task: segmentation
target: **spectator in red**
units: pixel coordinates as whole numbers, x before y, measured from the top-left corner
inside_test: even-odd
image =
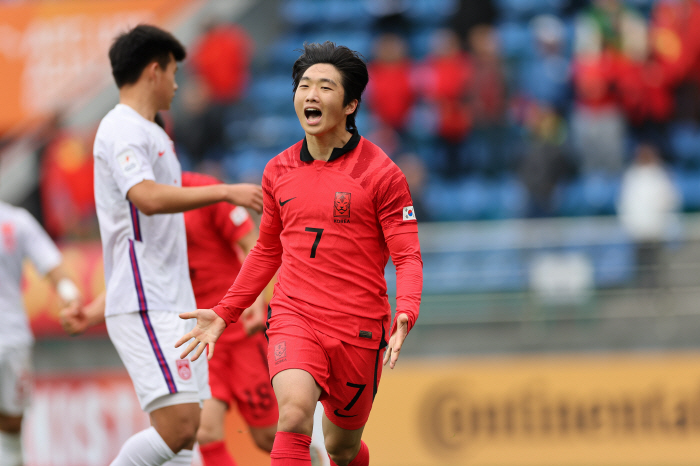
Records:
[[[43,150],[40,177],[40,192],[43,215],[44,227],[53,239],[63,238],[69,235],[83,237],[96,234],[96,217],[92,183],[93,177],[93,159],[88,143],[79,135],[61,129]]]
[[[574,47],[575,51],[572,69],[575,100],[571,118],[572,144],[583,172],[606,172],[618,175],[622,170],[624,155],[625,121],[615,89],[617,68],[623,43],[628,39],[624,36],[628,26],[644,21],[640,16],[617,0],[595,0],[592,5],[577,16]]]
[[[431,40],[430,52],[420,69],[419,79],[424,98],[433,106],[438,116],[438,135],[452,142],[458,142],[464,139],[472,124],[472,117],[467,98],[469,92],[474,71],[469,56],[461,50],[460,42],[456,33],[447,29],[442,29],[435,32]]]
[[[368,67],[370,79],[366,93],[366,99],[368,107],[379,120],[393,129],[400,132],[404,129],[415,101],[415,93],[412,83],[413,63],[408,54],[408,48],[404,39],[398,35],[389,32],[378,37],[374,45],[374,58],[369,62]]]
[[[694,0],[661,0],[655,4],[651,15],[650,34],[651,41],[650,46],[653,55],[660,64],[667,81],[676,94],[676,115],[683,120],[700,120],[700,30],[697,26],[700,22],[700,3]]]
[[[249,79],[250,62],[254,47],[253,41],[244,29],[234,24],[226,23],[211,25],[191,49],[189,63],[207,86],[212,100],[218,103],[231,103],[237,101],[245,92]]]
[[[504,64],[500,53],[500,49],[494,27],[487,25],[480,25],[475,27],[469,32],[468,41],[473,63],[473,84],[471,88],[470,99],[476,126],[487,126],[503,123],[506,106],[506,93]]]
[[[648,29],[646,23],[630,23],[627,27],[627,33],[622,45],[622,52],[618,55],[614,76],[618,98],[633,136],[637,139],[643,138],[653,140],[658,147],[664,152],[666,139],[665,128],[673,109],[673,99],[668,74],[660,62],[652,57],[649,50]]]
[[[505,75],[505,67],[495,29],[489,25],[480,25],[472,28],[468,34],[467,40],[473,67],[473,76],[468,94],[468,99],[473,119],[473,131],[470,139],[483,148],[487,149],[486,153],[479,156],[473,153],[467,153],[468,163],[471,167],[487,175],[500,174],[508,164],[510,155],[506,147],[507,138],[506,117],[507,97]]]

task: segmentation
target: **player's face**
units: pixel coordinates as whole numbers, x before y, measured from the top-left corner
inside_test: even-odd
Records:
[[[178,68],[177,63],[171,53],[169,62],[165,69],[160,68],[160,66],[156,66],[156,77],[155,84],[159,110],[168,110],[170,106],[178,86],[175,80],[175,75]]]
[[[345,131],[346,117],[354,111],[358,102],[354,100],[346,106],[343,105],[344,95],[344,89],[341,83],[341,76],[339,72],[333,65],[321,63],[309,67],[300,80],[294,96],[294,104],[296,113],[303,128],[307,134],[317,136],[336,131]]]

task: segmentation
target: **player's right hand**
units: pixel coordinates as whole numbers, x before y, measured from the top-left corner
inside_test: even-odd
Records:
[[[182,337],[176,342],[175,347],[177,348],[190,340],[193,340],[185,349],[179,358],[183,359],[185,358],[196,349],[191,361],[196,361],[209,345],[208,359],[211,359],[214,353],[214,344],[226,328],[226,322],[211,309],[197,309],[196,311],[183,313],[179,314],[179,318],[186,319],[196,318],[197,322],[194,329]]]
[[[228,188],[226,201],[235,205],[251,208],[261,214],[263,207],[263,196],[261,186],[247,183],[240,183],[236,184],[227,185]]]

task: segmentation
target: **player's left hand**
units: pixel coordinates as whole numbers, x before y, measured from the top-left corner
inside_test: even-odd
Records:
[[[396,331],[392,334],[385,352],[383,363],[385,365],[390,362],[390,369],[394,368],[399,357],[401,347],[408,333],[408,326],[409,318],[405,313],[401,313],[396,316]]]
[[[197,322],[194,329],[182,337],[175,343],[176,349],[191,339],[193,340],[182,353],[180,357],[182,360],[196,349],[191,361],[197,360],[209,345],[208,359],[211,359],[214,353],[214,344],[226,328],[226,322],[211,309],[197,309],[196,311],[183,313],[179,314],[179,318],[186,319],[196,318]]]

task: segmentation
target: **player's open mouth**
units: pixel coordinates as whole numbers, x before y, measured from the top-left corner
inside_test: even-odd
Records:
[[[307,108],[303,111],[306,118],[307,124],[312,125],[318,124],[321,120],[322,114],[321,110],[314,108]]]

